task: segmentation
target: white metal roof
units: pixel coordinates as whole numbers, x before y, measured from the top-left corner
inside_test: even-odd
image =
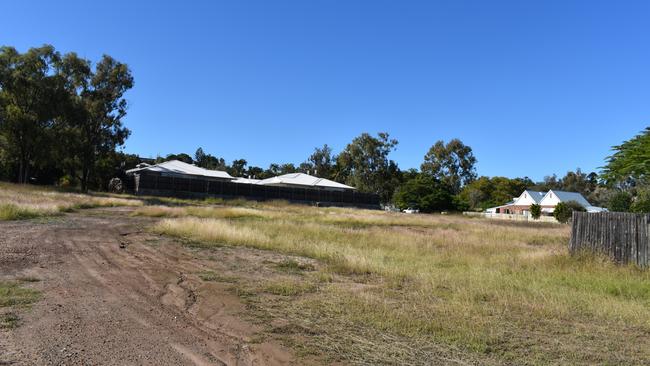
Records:
[[[527,192],[530,197],[535,201],[535,203],[539,204],[544,196],[546,195],[546,192],[535,191],[531,190],[526,190],[523,192]]]
[[[265,185],[280,185],[284,184],[291,185],[299,185],[309,187],[343,189],[353,190],[356,188],[323,178],[316,177],[302,173],[291,173],[262,180],[256,184]]]
[[[236,177],[233,181],[235,183],[253,184],[257,184],[262,180],[257,179],[247,178],[240,177]]]
[[[547,194],[551,192],[556,195],[561,202],[576,201],[582,206],[586,208],[592,205],[579,193],[575,192],[571,192],[551,190]]]
[[[125,173],[130,174],[142,171],[152,171],[164,174],[181,175],[190,175],[224,179],[236,179],[224,171],[210,170],[206,169],[190,164],[177,160],[171,160],[158,164],[129,170]]]

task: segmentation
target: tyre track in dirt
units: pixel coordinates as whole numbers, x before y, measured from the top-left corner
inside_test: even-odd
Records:
[[[270,365],[298,364],[287,349],[270,341],[258,344],[250,341],[258,330],[258,326],[248,323],[236,315],[245,307],[222,283],[203,284],[193,273],[207,269],[206,261],[171,239],[159,238],[146,233],[146,227],[152,220],[128,217],[128,208],[83,211],[45,222],[0,223],[0,277],[6,280],[30,275],[42,281],[29,285],[42,291],[43,297],[31,310],[21,313],[22,325],[16,329],[0,331],[0,364],[33,365],[84,365],[88,364],[137,365]],[[148,241],[153,239],[159,242],[153,246]]]

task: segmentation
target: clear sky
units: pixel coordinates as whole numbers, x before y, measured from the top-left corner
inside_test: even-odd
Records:
[[[96,61],[104,52],[130,65],[135,78],[135,87],[126,95],[131,105],[125,123],[133,132],[125,151],[153,157],[173,152],[194,152],[200,145],[205,151],[230,161],[241,157],[264,168],[271,162],[303,162],[315,147],[327,143],[337,152],[360,133],[386,131],[400,142],[392,157],[404,169],[419,166],[426,151],[437,140],[458,137],[475,150],[479,175],[529,176],[534,179],[580,167],[588,172],[601,166],[610,148],[645,128],[650,120],[650,2],[607,1],[411,1],[349,0],[241,1],[111,1],[98,2],[80,1],[3,1],[0,10],[0,44],[15,46],[22,51],[48,42],[62,52],[73,51]]]

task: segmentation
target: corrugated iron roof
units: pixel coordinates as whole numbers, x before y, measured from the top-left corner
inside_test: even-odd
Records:
[[[256,183],[262,185],[285,184],[294,185],[299,185],[311,187],[324,188],[349,189],[353,190],[356,188],[324,178],[315,177],[304,173],[291,173],[266,179]]]
[[[525,190],[524,192],[528,193],[529,196],[538,204],[540,203],[542,199],[546,194],[546,192],[535,191],[531,190]]]
[[[553,193],[558,197],[561,202],[575,201],[586,208],[592,205],[586,200],[582,194],[575,192],[571,192],[551,190],[546,194]]]
[[[202,176],[214,178],[229,179],[236,179],[224,171],[221,171],[205,169],[200,167],[177,160],[171,160],[158,164],[129,170],[125,173],[130,174],[146,170],[157,172],[164,174],[181,175],[187,175]]]

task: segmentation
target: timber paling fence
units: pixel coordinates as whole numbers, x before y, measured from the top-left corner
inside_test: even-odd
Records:
[[[294,187],[282,187],[209,180],[197,178],[191,178],[146,174],[141,174],[136,176],[132,184],[135,194],[167,195],[172,196],[202,196],[241,197],[259,200],[265,200],[282,199],[291,201],[310,202],[320,202],[330,204],[374,208],[379,208],[379,195],[352,191],[332,191],[317,189]]]
[[[650,214],[616,213],[609,212],[595,213],[574,212],[572,220],[572,230],[569,249],[572,254],[585,250],[606,255],[618,263],[632,263],[642,267],[647,267],[650,260]]]

